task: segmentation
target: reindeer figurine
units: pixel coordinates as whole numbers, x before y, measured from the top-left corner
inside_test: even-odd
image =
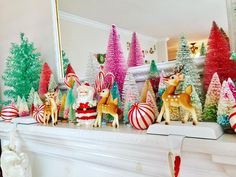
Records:
[[[164,78],[165,81],[168,86],[166,90],[163,94],[162,96],[163,104],[159,116],[158,114],[157,122],[160,122],[164,113],[166,114],[165,123],[166,124],[168,125],[170,122],[170,106],[178,107],[182,107],[185,111],[186,109],[186,113],[183,120],[182,119],[182,123],[186,123],[188,121],[189,117],[189,113],[193,114],[192,115],[193,121],[193,125],[196,125],[198,122],[196,113],[195,109],[191,103],[191,98],[190,96],[192,92],[192,86],[190,85],[186,88],[184,93],[176,94],[175,93],[176,88],[183,79],[183,74],[180,73],[183,68],[183,67],[178,70],[180,71],[175,71],[174,74],[171,75]]]
[[[98,95],[102,97],[98,103],[97,108],[97,117],[95,121],[93,126],[96,127],[101,127],[101,122],[102,114],[110,114],[114,119],[112,125],[112,126],[117,128],[119,127],[118,112],[117,114],[118,108],[118,98],[117,98],[113,100],[111,93],[110,95],[110,91],[108,88],[104,89]]]
[[[44,123],[47,123],[48,125],[49,117],[50,116],[51,116],[52,119],[52,123],[54,127],[57,123],[58,115],[57,109],[56,98],[57,97],[56,92],[48,92],[45,94],[46,98],[46,108],[48,108],[44,111],[48,110],[47,111],[47,113],[45,112],[44,116],[45,116],[44,119]],[[51,114],[49,115],[47,114]]]

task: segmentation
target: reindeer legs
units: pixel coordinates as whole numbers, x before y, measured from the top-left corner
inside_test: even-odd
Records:
[[[53,110],[51,114],[52,120],[52,125],[55,126],[55,118]]]
[[[190,111],[192,115],[193,121],[193,125],[197,125],[198,121],[195,109],[193,107]]]
[[[182,123],[186,123],[188,121],[190,112],[188,111],[186,111],[185,115],[182,121]]]
[[[55,118],[54,116],[55,120],[55,125],[59,124],[58,123],[58,113],[56,109],[55,114]]]
[[[114,119],[112,125],[114,127],[119,128],[119,123],[118,114],[114,114],[116,115],[113,115]]]
[[[169,106],[165,104],[164,107],[165,105],[165,113],[166,117],[165,120],[165,124],[168,125],[170,124],[170,115]]]
[[[158,122],[156,123],[161,122],[162,117],[165,111],[165,109],[164,105],[162,105],[161,110],[158,116],[156,122]]]
[[[102,113],[98,112],[97,117],[93,125],[93,127],[101,127],[101,119]]]

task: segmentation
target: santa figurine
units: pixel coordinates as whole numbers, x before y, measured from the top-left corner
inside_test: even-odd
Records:
[[[77,89],[78,95],[74,108],[76,111],[76,113],[77,121],[79,125],[92,125],[94,121],[96,118],[97,113],[96,109],[97,103],[96,99],[94,99],[95,90],[94,89],[88,82],[84,82],[84,83],[80,85]]]

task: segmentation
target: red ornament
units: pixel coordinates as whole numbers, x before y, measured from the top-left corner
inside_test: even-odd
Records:
[[[155,117],[155,113],[154,111],[150,105],[146,103],[134,103],[131,107],[128,114],[128,118],[131,125],[135,128],[141,130],[147,129],[154,121]]]
[[[6,121],[10,121],[14,118],[18,117],[18,110],[14,105],[10,105],[2,108],[1,117]]]
[[[229,116],[229,121],[232,129],[236,132],[236,105],[234,105]]]
[[[35,120],[39,123],[43,123],[44,121],[44,113],[45,105],[40,105],[39,107],[35,107],[33,113],[33,118],[35,118]]]

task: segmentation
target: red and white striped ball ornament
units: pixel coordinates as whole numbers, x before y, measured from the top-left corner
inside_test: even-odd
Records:
[[[154,121],[155,117],[155,113],[153,109],[149,104],[145,103],[134,103],[131,107],[128,113],[128,118],[131,125],[135,128],[141,130],[147,129]]]
[[[2,108],[1,115],[2,119],[4,119],[6,121],[10,121],[15,118],[18,117],[18,109],[12,104],[13,105],[9,105]]]
[[[236,133],[236,106],[235,104],[231,110],[231,112],[229,116],[229,121],[232,128]]]
[[[33,114],[33,118],[39,123],[43,123],[44,121],[44,113],[45,105],[41,105],[39,106],[34,108]]]

